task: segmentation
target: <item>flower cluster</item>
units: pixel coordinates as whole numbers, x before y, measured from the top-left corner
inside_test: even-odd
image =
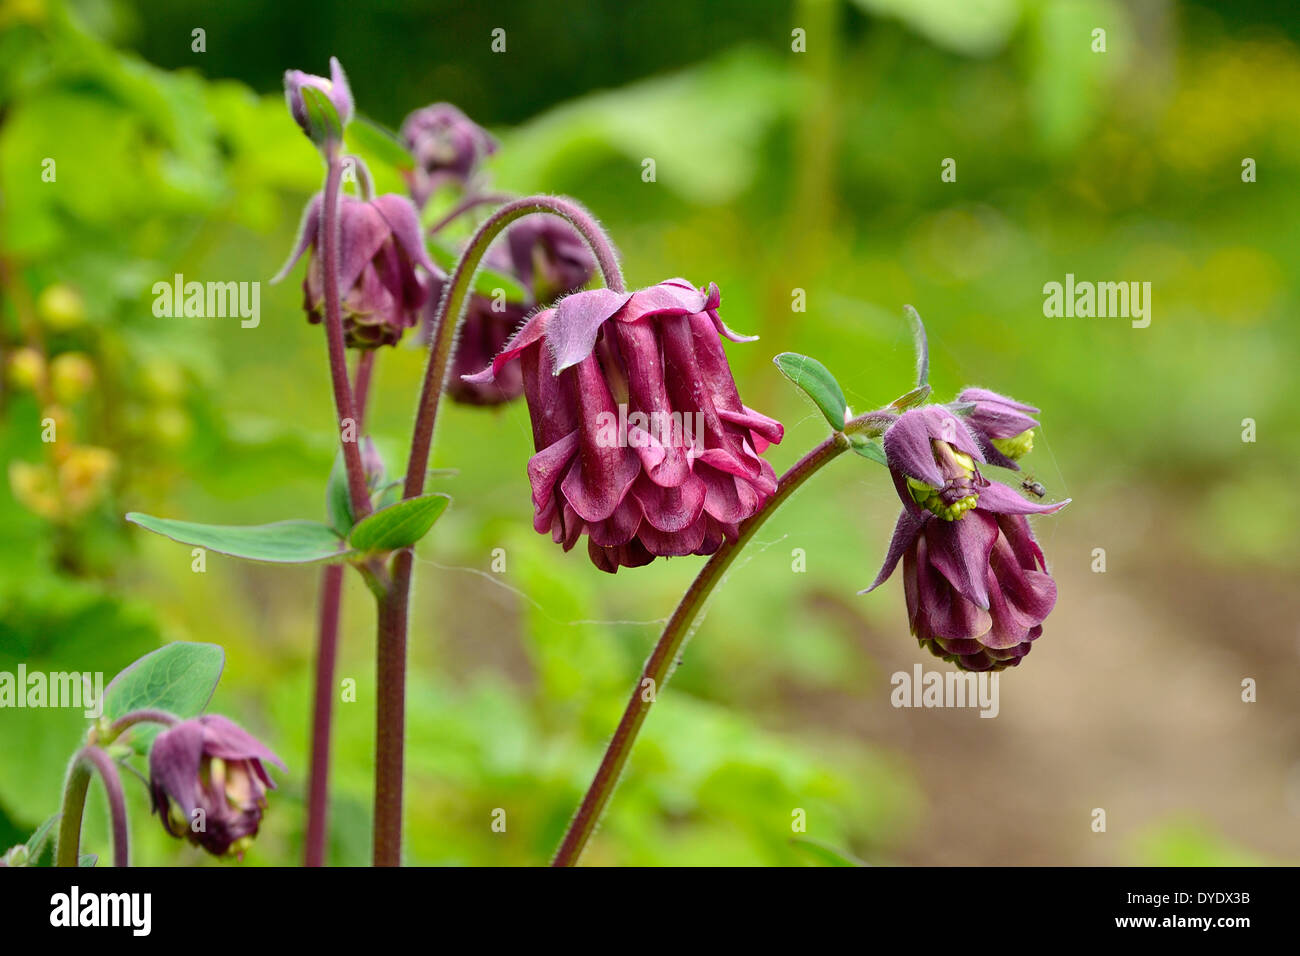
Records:
[[[993,442],[1019,438],[1024,433],[1007,434],[1010,416],[1030,409],[992,392],[971,389],[958,399],[975,405],[965,423],[943,406],[931,405],[905,412],[884,431],[884,448],[894,483],[903,504],[884,564],[868,592],[889,579],[901,558],[910,628],[924,648],[968,671],[997,670],[1016,665],[1029,652],[1056,600],[1056,588],[1025,515],[1056,512],[1069,501],[1041,504],[1030,502],[1005,485],[987,480],[978,470]],[[1017,423],[1038,424],[1024,415]]]
[[[742,405],[719,338],[750,341],[726,328],[717,312],[721,297],[715,284],[701,290],[679,278],[628,294],[602,289],[576,293],[531,317],[486,370],[467,378],[472,385],[497,381],[512,363],[519,364],[537,452],[527,465],[535,509],[534,527],[570,549],[586,534],[590,559],[605,572],[647,564],[657,556],[707,555],[738,534],[738,524],[758,511],[776,489],[775,471],[760,455],[783,436],[782,424]]]
[[[416,211],[408,199],[388,193],[368,201],[341,195],[339,205],[339,280],[345,341],[349,348],[365,349],[397,344],[405,330],[415,326],[430,294],[432,281],[442,280],[442,272],[429,260]],[[322,261],[318,246],[322,215],[322,199],[318,193],[308,205],[292,255],[272,282],[281,280],[309,248],[312,252],[303,284],[304,308],[311,324],[323,321],[325,288]],[[418,267],[430,278],[421,277]]]

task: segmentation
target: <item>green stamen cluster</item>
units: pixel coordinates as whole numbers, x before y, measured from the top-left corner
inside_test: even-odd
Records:
[[[908,477],[907,484],[914,501],[941,519],[948,521],[960,520],[969,511],[975,508],[978,500],[978,495],[972,494],[950,503],[943,502],[938,490]]]
[[[991,439],[993,446],[1007,457],[1016,461],[1033,450],[1034,429],[1029,429],[1013,437],[1004,439]]]
[[[906,482],[911,495],[916,502],[936,516],[947,521],[959,520],[969,511],[976,507],[979,494],[970,494],[951,502],[944,501],[940,494],[941,490],[907,476]],[[974,463],[970,456],[957,451],[944,443],[935,442],[936,458],[942,463],[946,461],[945,475],[956,477],[954,471],[965,473],[961,476],[968,479],[974,474]]]

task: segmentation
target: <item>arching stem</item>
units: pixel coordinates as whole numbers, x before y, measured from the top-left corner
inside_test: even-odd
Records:
[[[437,414],[458,329],[466,313],[474,275],[492,241],[512,223],[525,216],[539,213],[557,216],[569,222],[592,249],[606,286],[619,293],[625,289],[615,247],[593,217],[577,202],[559,197],[535,196],[509,201],[493,212],[473,234],[449,277],[433,324],[431,348],[423,382],[404,486],[404,498],[417,497],[423,493]],[[376,763],[373,861],[376,866],[401,865],[402,806],[408,609],[414,557],[413,549],[406,548],[394,557],[391,588],[378,598]]]
[[[886,412],[869,412],[846,424],[844,432],[836,432],[803,457],[779,479],[776,492],[759,511],[741,524],[736,540],[726,542],[707,561],[673,613],[642,672],[592,782],[557,851],[551,866],[563,867],[576,865],[613,793],[647,715],[669,679],[679,653],[715,587],[724,579],[727,569],[764,522],[812,475],[851,447],[849,434],[875,435],[894,417]]]

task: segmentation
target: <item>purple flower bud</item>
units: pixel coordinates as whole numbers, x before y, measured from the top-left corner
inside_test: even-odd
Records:
[[[432,194],[445,183],[453,182],[464,185],[477,169],[482,160],[496,151],[498,145],[495,139],[457,108],[449,103],[437,103],[411,113],[403,122],[400,134],[415,158],[415,167],[410,184],[412,195],[422,208]]]
[[[523,376],[518,363],[505,367],[493,382],[469,382],[463,378],[484,368],[506,345],[527,314],[529,307],[544,306],[585,286],[595,272],[595,260],[582,237],[566,223],[549,216],[528,216],[508,230],[504,250],[499,246],[491,247],[485,261],[493,269],[512,272],[529,291],[531,302],[495,301],[479,294],[472,296],[456,347],[447,393],[454,401],[469,405],[497,405],[523,395]],[[431,321],[439,295],[433,295],[427,310]]]
[[[216,856],[241,855],[258,832],[267,790],[276,788],[263,765],[267,761],[285,770],[283,763],[262,743],[222,715],[207,715],[178,723],[157,735],[149,756],[150,784],[154,807],[169,835],[182,836]]]
[[[581,289],[591,280],[596,268],[595,259],[583,238],[572,226],[552,216],[539,215],[526,217],[510,228],[507,234],[509,257],[513,272],[532,295],[532,306],[545,306],[566,295]]]
[[[468,381],[466,377],[488,365],[507,343],[527,314],[528,309],[519,303],[503,302],[503,308],[494,309],[493,300],[475,293],[470,300],[451,362],[451,374],[446,387],[446,395],[457,403],[480,406],[500,405],[519,397],[524,391],[523,376],[518,363],[502,369],[501,374],[490,382]],[[436,302],[431,301],[430,310],[436,309]]]
[[[1034,429],[1040,425],[1029,413],[1037,414],[1040,409],[1021,403],[983,388],[966,388],[957,397],[957,402],[974,404],[966,420],[988,463],[1019,471],[1016,460],[1033,449]]]
[[[467,379],[472,383],[493,382],[517,360],[531,417],[536,451],[528,466],[535,510],[534,526],[570,550],[585,533],[592,563],[606,572],[647,564],[657,556],[712,554],[776,491],[776,474],[760,454],[783,437],[782,424],[741,404],[719,337],[751,341],[728,330],[717,314],[720,297],[715,284],[702,290],[678,278],[630,294],[601,289],[575,293],[530,318],[488,368]]]
[[[390,193],[366,202],[347,195],[339,196],[339,280],[344,333],[348,347],[363,349],[397,344],[406,329],[414,326],[429,295],[429,285],[414,268],[419,265],[428,275],[441,278],[443,274],[428,257],[416,211],[407,198]],[[272,282],[281,280],[309,247],[312,251],[304,283],[304,308],[311,323],[321,323],[324,313],[324,288],[323,265],[317,244],[321,218],[322,197],[318,193],[307,206],[293,254]]]
[[[901,558],[904,563],[904,587],[912,632],[926,649],[966,670],[998,670],[1018,664],[1042,630],[1042,623],[1055,605],[1056,587],[1024,515],[1055,512],[1070,502],[1031,503],[1006,486],[983,478],[975,462],[984,461],[971,430],[946,409],[933,405],[905,412],[885,432],[884,445],[895,485],[904,504],[884,563],[874,583],[862,593],[873,590],[890,577]]]
[[[354,104],[346,75],[336,57],[330,57],[331,79],[295,70],[287,70],[284,76],[286,102],[295,121],[310,138],[314,134],[302,94],[302,88],[306,86],[316,88],[325,94],[334,106],[342,126],[346,127],[352,118],[354,111]]]

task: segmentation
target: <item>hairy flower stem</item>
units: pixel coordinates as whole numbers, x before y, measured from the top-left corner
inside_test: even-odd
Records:
[[[324,867],[328,829],[328,795],[334,688],[345,564],[330,564],[323,569],[321,579],[312,727],[304,865],[310,867]],[[358,418],[357,431],[362,434],[376,350],[368,349],[359,353],[353,391]]]
[[[154,709],[140,709],[128,713],[109,724],[107,731],[99,741],[105,745],[114,741],[127,729],[141,723],[155,723],[170,726],[180,722],[180,718],[170,712]]]
[[[571,224],[591,247],[607,287],[621,293],[625,288],[615,248],[592,216],[579,203],[559,197],[533,196],[505,203],[480,225],[467,244],[448,281],[434,321],[431,348],[418,407],[415,428],[404,483],[404,498],[414,498],[423,493],[438,409],[456,337],[468,307],[472,279],[492,241],[513,222],[525,216],[540,213],[558,216]],[[391,586],[378,599],[377,675],[378,681],[374,831],[374,866],[399,866],[401,857],[402,803],[408,610],[414,555],[410,548],[399,551],[394,560]]]
[[[99,772],[108,800],[112,828],[114,867],[125,867],[129,866],[129,837],[123,791],[115,763],[106,751],[94,744],[83,747],[74,757],[66,780],[57,846],[55,865],[62,867],[76,867],[79,862],[80,836],[88,787],[93,770]]]
[[[378,600],[377,660],[376,773],[374,803],[374,837],[373,862],[375,866],[401,866],[401,856],[404,761],[405,691],[407,648],[407,615],[413,551],[408,548],[399,553],[395,562],[393,585]]]
[[[616,292],[626,291],[614,246],[591,215],[575,201],[557,197],[535,196],[518,199],[502,205],[476,230],[457,263],[444,291],[434,323],[431,350],[418,407],[415,429],[405,480],[404,497],[409,498],[422,494],[439,403],[459,326],[467,309],[471,288],[471,280],[490,244],[508,225],[525,216],[540,213],[555,215],[567,221],[583,236],[594,254],[607,287]]]
[[[328,157],[328,168],[323,198],[324,207],[318,243],[322,252],[326,334],[328,346],[330,370],[344,461],[353,513],[358,521],[368,515],[371,509],[359,444],[360,428],[347,369],[345,345],[342,323],[339,281],[339,210],[343,165],[336,147],[331,147]],[[352,441],[346,440],[346,431],[351,431]]]
[[[847,424],[843,433],[837,432],[809,452],[780,478],[776,491],[763,508],[741,524],[736,540],[725,542],[704,565],[672,615],[645,666],[589,788],[562,841],[551,866],[558,867],[575,866],[612,795],[648,713],[671,676],[678,655],[714,588],[722,581],[731,563],[766,520],[813,474],[851,447],[847,434],[878,434],[893,416],[870,411]]]

